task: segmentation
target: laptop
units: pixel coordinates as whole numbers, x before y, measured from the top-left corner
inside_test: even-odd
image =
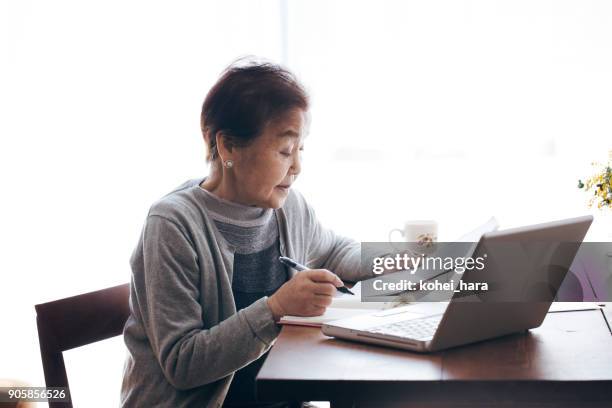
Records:
[[[419,352],[432,352],[532,329],[541,325],[574,258],[593,220],[592,215],[485,233],[474,247],[472,257],[487,255],[487,261],[482,270],[467,270],[457,279],[466,282],[486,282],[493,288],[486,292],[475,293],[453,291],[448,302],[422,302],[329,322],[322,326],[322,331],[325,335],[337,338],[392,347]]]

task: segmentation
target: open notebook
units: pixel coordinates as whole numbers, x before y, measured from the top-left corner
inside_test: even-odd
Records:
[[[399,302],[361,302],[361,282],[358,282],[350,289],[355,295],[346,294],[337,292],[331,304],[323,315],[311,317],[289,316],[281,317],[280,324],[298,325],[320,327],[324,323],[335,320],[367,313],[377,310],[387,309],[399,305]]]
[[[389,302],[361,302],[361,282],[358,282],[350,289],[355,295],[344,294],[340,292],[336,292],[331,304],[323,315],[311,317],[289,316],[281,317],[280,324],[309,326],[320,327],[323,323],[367,313],[377,310],[382,310],[406,304],[406,302],[399,301]],[[478,242],[483,233],[496,230],[498,227],[498,222],[493,216],[485,223],[456,240],[459,242]]]

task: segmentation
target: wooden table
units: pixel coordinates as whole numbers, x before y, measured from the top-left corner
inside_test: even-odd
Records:
[[[420,354],[330,338],[322,334],[319,328],[285,326],[258,375],[257,384],[259,399],[271,400],[331,401],[333,407],[546,407],[612,407],[612,336],[602,310],[549,313],[542,326],[525,333],[517,334],[430,354]]]

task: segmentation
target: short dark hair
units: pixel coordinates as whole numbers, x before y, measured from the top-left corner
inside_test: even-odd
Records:
[[[218,156],[216,141],[216,133],[221,132],[231,146],[246,146],[261,134],[267,124],[292,109],[299,108],[305,111],[309,108],[309,98],[304,88],[290,71],[276,64],[268,62],[260,62],[249,58],[237,60],[224,70],[220,78],[208,93],[203,104],[201,116],[201,128],[204,135],[209,134],[207,161],[215,160]]]

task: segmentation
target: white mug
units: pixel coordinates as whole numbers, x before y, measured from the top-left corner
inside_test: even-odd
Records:
[[[402,241],[406,242],[419,244],[420,246],[427,247],[433,245],[433,243],[437,242],[438,236],[438,223],[434,220],[409,220],[404,223],[404,228],[402,229],[394,228],[389,233],[389,242],[393,242],[392,237],[394,232],[399,232],[402,237]]]

